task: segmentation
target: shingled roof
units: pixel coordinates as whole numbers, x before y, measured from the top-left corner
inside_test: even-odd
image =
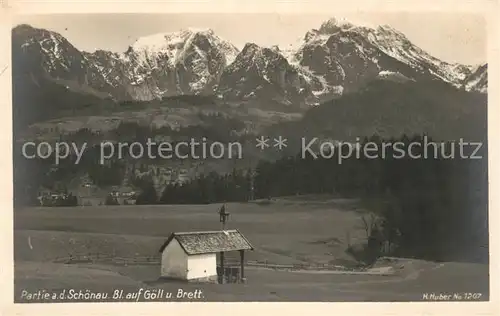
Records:
[[[214,231],[192,232],[180,232],[172,233],[162,246],[159,252],[163,252],[166,247],[174,238],[178,241],[180,245],[188,255],[209,253],[224,252],[242,250],[253,250],[253,247],[247,239],[237,230],[228,230],[224,231]]]

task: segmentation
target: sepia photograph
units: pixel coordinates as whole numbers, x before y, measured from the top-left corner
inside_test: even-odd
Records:
[[[17,14],[12,17],[11,38],[12,116],[14,303],[233,302],[490,302],[490,276],[488,142],[488,21],[482,13],[429,11],[341,12],[325,10],[320,13],[185,13]]]

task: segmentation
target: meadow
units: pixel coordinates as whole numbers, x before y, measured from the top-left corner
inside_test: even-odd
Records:
[[[221,204],[202,205],[113,206],[58,208],[21,208],[14,211],[15,300],[19,302],[22,291],[35,291],[42,289],[53,292],[68,289],[112,292],[118,288],[133,292],[140,288],[159,288],[174,292],[179,289],[203,291],[203,295],[196,300],[219,301],[395,301],[422,300],[423,293],[481,292],[481,300],[488,299],[488,265],[446,262],[439,263],[399,258],[393,275],[372,275],[336,273],[313,271],[283,271],[248,266],[246,270],[247,284],[193,284],[159,281],[159,248],[171,232],[182,231],[217,230],[221,228],[217,212]],[[240,230],[256,248],[248,253],[245,260],[285,264],[332,264],[349,266],[357,263],[345,251],[348,245],[362,242],[366,237],[361,218],[366,213],[355,200],[332,199],[325,196],[281,198],[261,203],[229,203],[226,208],[231,214],[226,228]],[[122,258],[122,264],[96,260],[92,262],[64,261],[69,258]],[[134,263],[140,257],[142,264]]]

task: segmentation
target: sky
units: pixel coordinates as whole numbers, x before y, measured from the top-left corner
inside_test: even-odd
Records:
[[[204,13],[194,14],[85,14],[35,15],[17,16],[14,25],[23,23],[57,32],[64,36],[78,49],[90,52],[100,49],[118,52],[123,52],[139,37],[160,33],[174,32],[189,27],[213,29],[216,34],[241,48],[248,41],[264,46],[278,45],[282,48],[287,48],[304,36],[306,32],[314,28],[319,28],[322,23],[332,17],[349,21],[355,24],[381,25],[386,24],[402,32],[415,44],[438,58],[451,63],[478,64],[486,62],[487,38],[486,20],[480,14],[446,13],[437,12],[431,13],[399,12],[395,13],[344,13],[340,15],[333,13],[292,15],[294,14],[241,14],[210,14]]]

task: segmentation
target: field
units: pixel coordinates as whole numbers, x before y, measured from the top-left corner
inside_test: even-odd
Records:
[[[197,284],[159,281],[158,249],[170,233],[176,231],[220,230],[217,211],[220,205],[207,205],[87,207],[63,208],[36,208],[16,209],[14,222],[15,276],[15,301],[20,302],[34,301],[20,297],[41,290],[51,293],[60,293],[63,289],[69,290],[112,293],[116,290],[133,293],[140,289],[162,289],[173,294],[173,301],[180,289],[187,291],[199,290],[192,300],[213,301],[395,301],[422,300],[424,294],[455,294],[478,293],[474,299],[488,300],[488,266],[464,263],[436,263],[417,260],[399,259],[389,275],[375,273],[355,274],[326,271],[290,271],[251,266],[246,267],[247,284]],[[245,255],[247,260],[283,264],[325,264],[350,265],[354,260],[344,252],[348,243],[355,244],[366,238],[361,219],[363,212],[354,201],[316,197],[304,198],[282,198],[266,203],[230,203],[226,209],[231,213],[227,229],[238,228],[252,243],[256,250]],[[68,258],[95,258],[92,263],[75,260],[69,265]],[[120,258],[121,262],[103,260],[107,258]],[[389,265],[382,262],[377,265],[383,268]]]

